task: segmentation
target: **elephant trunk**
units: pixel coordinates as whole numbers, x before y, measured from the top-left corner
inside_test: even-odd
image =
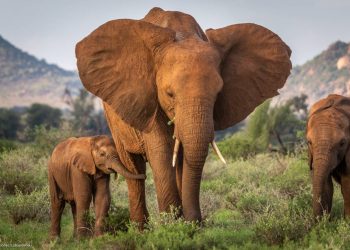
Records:
[[[331,209],[332,205],[333,187],[330,173],[331,167],[331,160],[330,153],[325,150],[314,150],[321,152],[315,154],[312,168],[312,172],[313,202],[313,210],[315,217],[322,216],[324,212],[329,213]]]
[[[143,174],[135,174],[130,172],[120,161],[117,157],[111,157],[109,164],[108,163],[109,169],[110,169],[128,179],[146,179],[146,176]]]
[[[195,102],[183,102],[184,106],[181,114],[176,116],[181,127],[176,127],[175,136],[179,137],[183,148],[183,162],[182,185],[182,199],[183,213],[186,220],[195,221],[201,221],[201,216],[199,198],[201,178],[204,164],[208,153],[208,147],[214,138],[213,113],[213,103],[206,101],[199,101]]]

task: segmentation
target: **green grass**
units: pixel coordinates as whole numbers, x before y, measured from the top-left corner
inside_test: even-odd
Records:
[[[49,219],[26,219],[16,226],[12,221],[5,205],[0,205],[0,243],[30,243],[34,248],[73,249],[350,249],[350,226],[342,217],[343,204],[338,184],[335,186],[334,205],[332,215],[315,224],[312,216],[311,201],[311,183],[307,161],[303,153],[296,156],[283,156],[271,154],[261,154],[245,159],[231,160],[226,167],[217,160],[215,156],[210,156],[205,167],[201,189],[201,203],[204,220],[200,225],[186,222],[181,219],[175,219],[172,214],[158,215],[153,180],[149,169],[146,185],[147,191],[147,203],[150,214],[150,221],[145,231],[141,233],[134,226],[127,222],[125,230],[125,223],[118,229],[114,230],[115,234],[107,234],[98,238],[93,238],[77,241],[71,236],[73,228],[69,205],[67,205],[62,222],[62,238],[56,242],[48,242]],[[113,216],[114,220],[125,220],[125,210],[128,206],[126,182],[122,177],[111,183],[112,196],[115,206],[114,210],[121,206],[122,216]],[[18,204],[24,197],[16,198],[14,194],[4,193],[2,198],[18,200]],[[42,165],[34,162],[33,166]]]

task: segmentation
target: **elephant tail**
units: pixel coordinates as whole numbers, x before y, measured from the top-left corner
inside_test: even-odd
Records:
[[[59,198],[59,195],[60,191],[58,186],[53,175],[52,170],[52,163],[50,158],[48,165],[48,174],[49,190],[51,202],[58,202]]]

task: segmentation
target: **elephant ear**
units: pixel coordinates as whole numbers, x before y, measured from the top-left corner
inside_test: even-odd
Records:
[[[221,75],[224,83],[222,91],[218,95],[214,108],[214,112],[215,130],[221,130],[229,127],[237,123],[245,118],[260,104],[265,100],[278,94],[277,90],[282,87],[290,73],[291,65],[290,59],[291,51],[287,45],[275,34],[269,30],[259,25],[247,23],[228,26],[220,29],[210,29],[206,31],[207,36],[210,42],[218,49],[222,56],[221,71]]]
[[[84,172],[90,175],[94,175],[96,173],[96,169],[93,157],[92,155],[91,142],[90,138],[81,138],[76,141],[71,149],[73,156],[72,155],[71,163],[73,167],[77,167],[80,171]]]
[[[312,170],[313,158],[312,152],[309,146],[308,147],[308,163],[310,170]]]
[[[98,28],[76,45],[76,49],[77,65],[82,83],[86,89],[110,105],[120,118],[133,127],[140,130],[145,130],[151,124],[157,109],[157,100],[155,82],[154,56],[157,52],[160,46],[175,39],[175,32],[169,29],[160,27],[143,21],[121,19],[107,22]]]
[[[309,118],[316,113],[320,112],[321,111],[325,110],[333,106],[335,102],[335,98],[334,100],[333,96],[335,97],[336,95],[329,95],[328,97],[320,100],[313,104],[311,108],[310,107]]]
[[[350,98],[348,97],[343,96],[334,94],[327,96],[328,99],[332,98],[334,101],[333,107],[335,108],[346,116],[346,117],[350,119]]]

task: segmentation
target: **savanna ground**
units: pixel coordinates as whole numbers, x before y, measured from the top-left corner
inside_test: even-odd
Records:
[[[113,203],[107,223],[109,232],[100,238],[91,238],[79,241],[72,238],[73,224],[68,203],[62,220],[62,235],[59,241],[52,242],[48,241],[49,221],[49,204],[46,163],[52,148],[61,138],[69,136],[69,132],[54,130],[47,132],[38,130],[34,142],[10,146],[0,154],[0,182],[1,192],[0,215],[0,248],[6,244],[29,244],[32,248],[75,249],[269,249],[350,249],[350,228],[348,223],[342,219],[343,205],[339,188],[336,185],[332,215],[317,223],[313,220],[311,206],[311,185],[305,150],[301,147],[292,154],[283,155],[272,153],[264,153],[228,161],[228,165],[224,166],[214,155],[209,155],[204,171],[201,189],[201,203],[202,213],[205,219],[201,225],[186,222],[181,219],[176,220],[172,214],[158,214],[152,174],[148,166],[146,185],[148,207],[150,214],[150,221],[145,230],[141,233],[129,222],[128,215],[127,189],[125,180],[120,177],[117,181],[113,180],[111,185]],[[93,223],[93,212],[88,218]]]

